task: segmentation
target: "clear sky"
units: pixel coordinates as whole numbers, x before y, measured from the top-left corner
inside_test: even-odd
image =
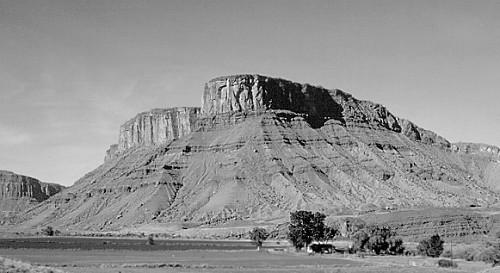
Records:
[[[411,120],[423,127],[434,131],[452,141],[480,142],[500,146],[500,15],[500,1],[272,1],[185,1],[40,0],[0,0],[0,168],[35,177],[45,181],[70,185],[76,180],[102,163],[105,151],[109,145],[117,142],[119,125],[137,113],[154,108],[178,106],[199,106],[204,82],[216,76],[239,73],[256,73],[345,90],[360,99],[372,100],[388,107],[394,114]]]

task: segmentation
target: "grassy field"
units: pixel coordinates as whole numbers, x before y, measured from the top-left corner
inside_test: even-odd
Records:
[[[146,251],[128,250],[74,250],[52,249],[0,249],[0,256],[33,264],[39,266],[47,266],[68,272],[125,273],[131,273],[148,272],[153,273],[168,272],[270,272],[280,273],[290,272],[334,273],[339,272],[357,273],[368,272],[413,272],[417,273],[444,272],[479,272],[492,267],[482,263],[478,263],[459,261],[459,267],[453,270],[436,268],[435,264],[436,260],[417,257],[373,257],[359,258],[354,256],[330,255],[322,255],[308,256],[303,253],[244,250],[233,251],[225,250]]]
[[[480,272],[492,267],[480,262],[472,262],[458,261],[458,268],[452,269],[441,269],[436,266],[437,259],[417,257],[391,256],[369,256],[362,258],[352,255],[345,256],[340,254],[307,256],[304,252],[297,253],[286,248],[276,248],[277,244],[268,244],[269,247],[259,252],[255,250],[253,245],[247,241],[214,241],[192,240],[155,240],[155,245],[149,247],[144,239],[66,237],[32,237],[28,238],[5,238],[0,240],[0,256],[6,258],[31,264],[35,268],[44,266],[67,272],[81,273],[86,272],[104,273],[175,272],[229,272],[248,273],[252,272],[277,273],[293,272],[329,273],[400,272],[419,273],[442,272],[460,272],[467,273]],[[5,271],[0,272],[33,272],[31,271]]]
[[[250,241],[238,240],[240,241],[190,240],[165,240],[155,239],[153,245],[148,245],[146,238],[139,239],[121,238],[111,238],[75,237],[18,237],[16,238],[0,238],[0,248],[25,248],[48,249],[59,249],[102,250],[110,249],[117,250],[140,250],[144,251],[157,250],[189,250],[198,249],[221,250],[236,250],[255,249],[255,247]],[[263,247],[276,247],[276,244],[267,244]]]

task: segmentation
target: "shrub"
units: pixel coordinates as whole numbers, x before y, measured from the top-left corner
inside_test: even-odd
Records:
[[[155,244],[154,239],[154,238],[153,234],[149,234],[147,241],[147,245],[153,245]]]
[[[250,239],[256,244],[258,251],[262,247],[263,241],[264,241],[269,237],[269,233],[263,228],[256,227],[251,231],[250,232]]]
[[[422,240],[417,247],[418,252],[422,255],[428,256],[431,257],[439,257],[443,251],[443,245],[444,241],[442,240],[441,240],[440,236],[436,234],[431,237],[427,239]]]
[[[42,234],[48,236],[52,236],[54,235],[54,231],[52,227],[50,226],[48,226],[44,229],[42,229]]]
[[[438,266],[441,267],[449,268],[452,267],[454,268],[457,267],[457,264],[454,262],[450,260],[446,259],[440,259],[438,262]]]

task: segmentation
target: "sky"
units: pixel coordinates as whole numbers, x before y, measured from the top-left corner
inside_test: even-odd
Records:
[[[403,1],[318,1],[270,0],[266,1],[210,0],[201,1],[88,0],[0,0],[0,168],[35,177],[43,181],[69,185],[102,163],[106,149],[118,140],[119,126],[137,113],[151,109],[178,106],[200,106],[204,82],[218,76],[242,73],[255,73],[347,91],[359,99],[370,100],[385,105],[393,114],[411,120],[422,127],[436,132],[451,141],[478,142],[500,146],[500,26],[500,1]]]

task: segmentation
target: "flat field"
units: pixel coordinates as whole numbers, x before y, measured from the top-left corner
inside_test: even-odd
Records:
[[[206,272],[210,273],[223,272],[229,272],[248,273],[252,272],[275,273],[295,272],[328,273],[347,272],[345,273],[384,272],[392,273],[399,272],[419,273],[442,272],[462,272],[466,273],[479,272],[492,267],[482,263],[476,263],[460,261],[457,269],[440,269],[435,266],[436,260],[418,257],[373,257],[359,258],[355,256],[344,256],[340,254],[311,256],[293,251],[277,251],[272,247],[259,252],[254,250],[213,248],[218,244],[222,246],[226,244],[233,246],[231,242],[219,241],[205,242],[204,248],[180,250],[179,249],[147,250],[125,249],[121,248],[113,249],[113,244],[107,244],[108,249],[97,249],[57,248],[55,244],[48,248],[14,248],[3,246],[0,250],[0,256],[33,264],[47,266],[68,272],[81,273],[85,272],[106,273],[131,273],[148,272],[152,273],[169,272]],[[80,243],[87,238],[78,238]],[[204,241],[189,241],[190,244]],[[128,239],[114,239],[127,241]],[[174,242],[181,244],[180,240]]]

